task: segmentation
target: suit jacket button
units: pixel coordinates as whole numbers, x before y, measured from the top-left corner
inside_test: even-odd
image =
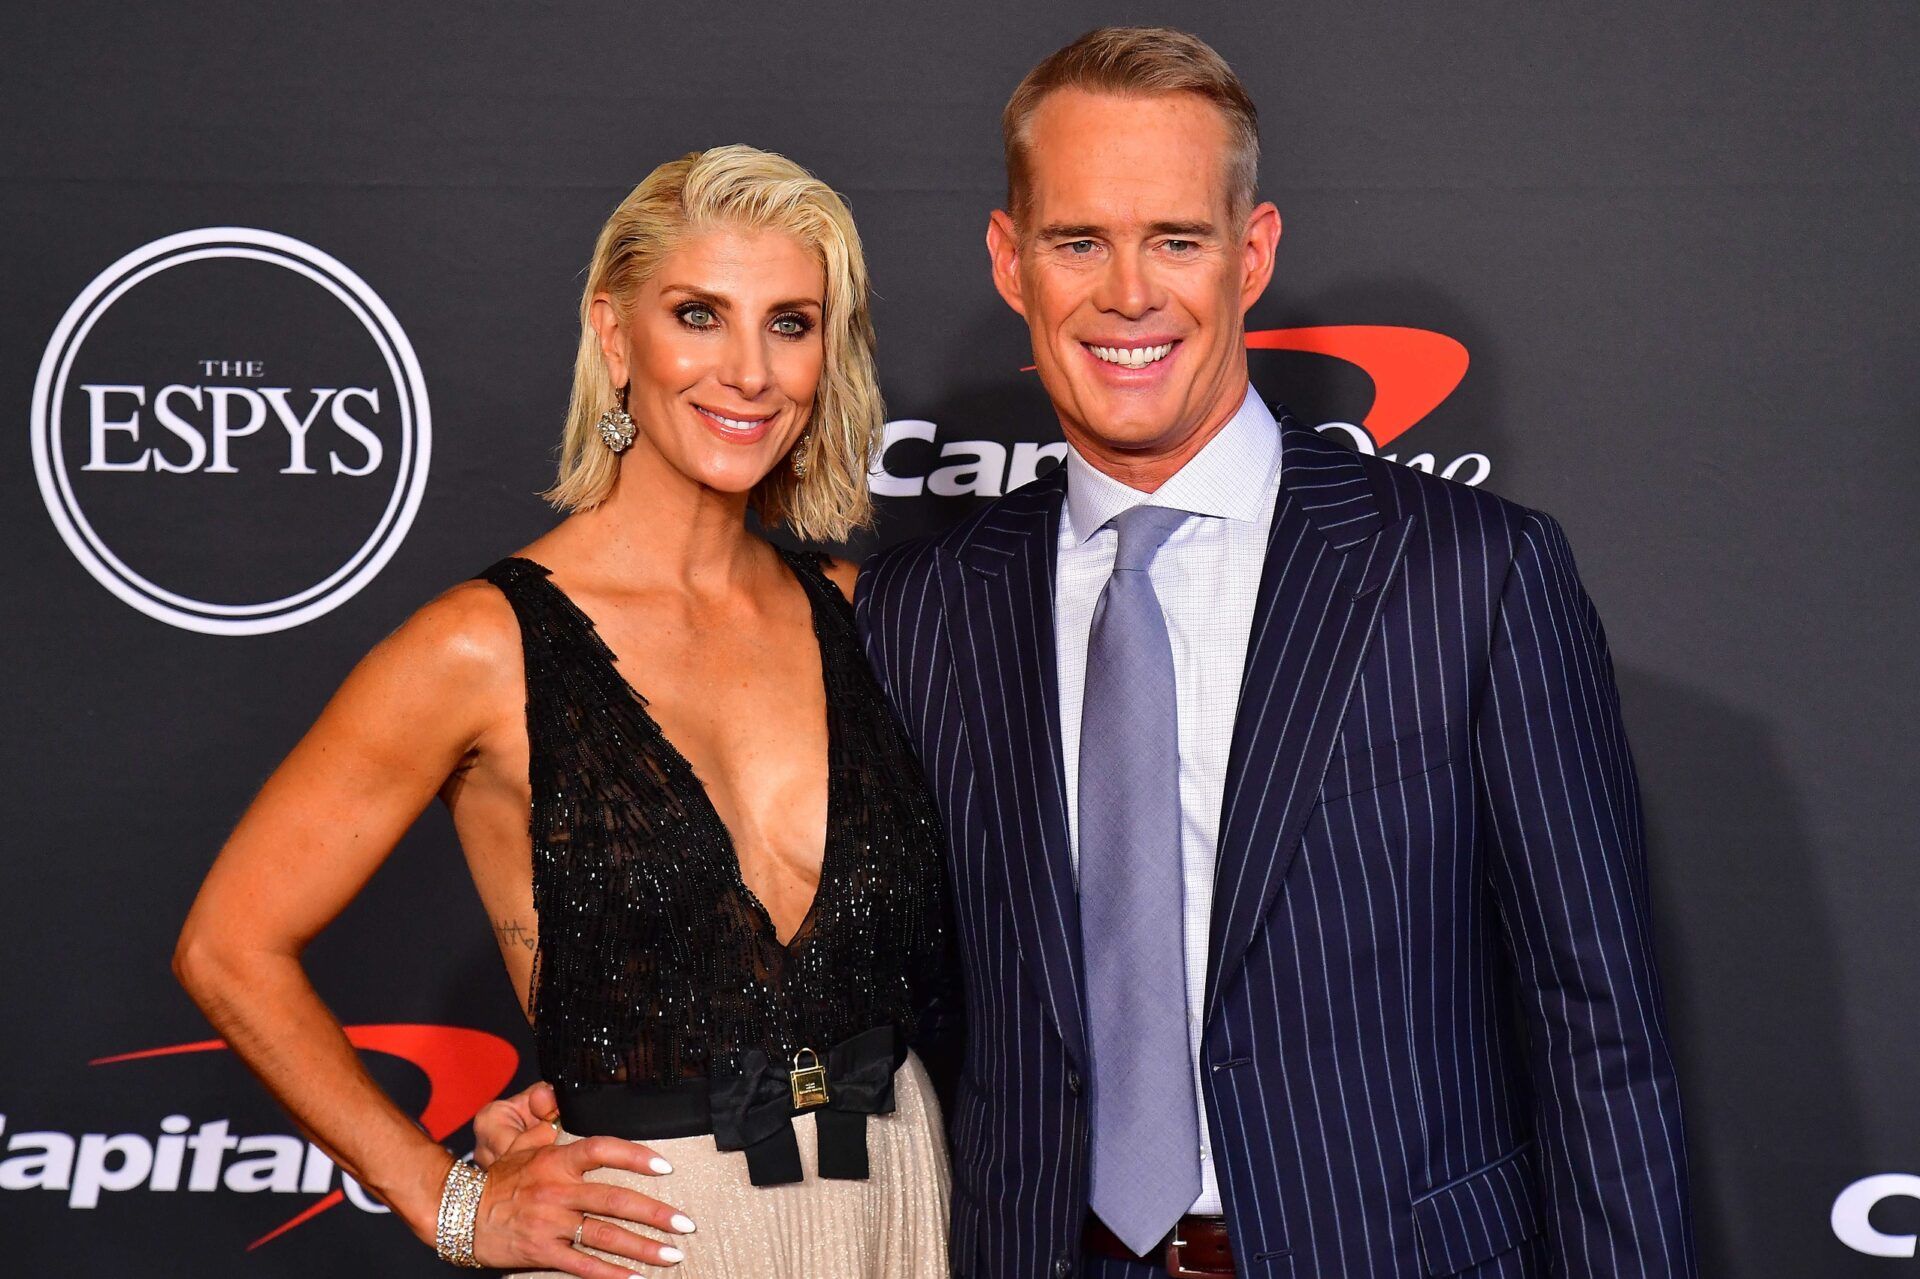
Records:
[[[1078,1096],[1083,1091],[1083,1081],[1081,1076],[1077,1071],[1068,1070],[1067,1081],[1070,1092]]]
[[[1060,1279],[1068,1279],[1072,1272],[1071,1264],[1067,1259],[1062,1258],[1055,1261],[1052,1268],[1053,1274]]]

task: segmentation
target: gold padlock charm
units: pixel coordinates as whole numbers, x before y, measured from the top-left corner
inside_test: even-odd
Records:
[[[790,1082],[794,1109],[800,1110],[825,1104],[828,1100],[827,1082],[825,1069],[816,1052],[810,1048],[803,1048],[794,1054],[790,1076]],[[803,1067],[800,1060],[803,1056],[809,1058],[812,1064]]]

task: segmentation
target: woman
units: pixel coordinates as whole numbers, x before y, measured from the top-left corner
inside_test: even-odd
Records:
[[[835,193],[780,156],[732,145],[663,164],[623,201],[601,232],[582,301],[582,332],[558,483],[547,496],[570,516],[526,549],[429,604],[366,657],[257,798],[213,866],[182,933],[174,967],[202,1009],[317,1143],[448,1259],[467,1265],[606,1279],[660,1271],[706,1276],[945,1275],[946,1169],[937,1105],[915,1054],[947,1025],[947,939],[936,819],[912,759],[860,655],[849,606],[852,566],[780,551],[747,529],[748,511],[810,539],[838,539],[868,516],[867,458],[880,418],[864,262],[851,218]],[[435,793],[446,803],[538,1046],[539,1068],[559,1088],[561,1140],[508,1153],[483,1174],[430,1141],[373,1084],[299,965],[299,952],[351,899]]]

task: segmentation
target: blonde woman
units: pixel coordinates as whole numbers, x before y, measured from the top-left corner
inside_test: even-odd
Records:
[[[860,654],[849,602],[852,566],[779,550],[747,528],[748,511],[805,539],[835,540],[866,519],[868,451],[881,420],[864,261],[849,213],[833,192],[783,157],[730,145],[661,165],[620,204],[599,236],[581,306],[582,335],[554,502],[568,517],[533,544],[426,606],[366,657],[256,799],[213,866],[180,938],[175,970],[211,1020],[315,1141],[447,1259],[466,1265],[601,1279],[668,1273],[704,1276],[944,1276],[948,1175],[937,1106],[914,1046],[937,1042],[951,1021],[940,834],[917,768]],[[370,1079],[299,965],[301,948],[341,911],[435,794],[447,805],[538,1046],[540,1070],[559,1092],[559,1140],[525,1140],[482,1173],[428,1140]]]

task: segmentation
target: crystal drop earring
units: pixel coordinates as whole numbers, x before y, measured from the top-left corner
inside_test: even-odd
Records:
[[[618,390],[618,402],[604,411],[597,423],[599,433],[606,447],[616,455],[624,452],[634,441],[636,428],[626,408],[628,388],[624,386]]]

